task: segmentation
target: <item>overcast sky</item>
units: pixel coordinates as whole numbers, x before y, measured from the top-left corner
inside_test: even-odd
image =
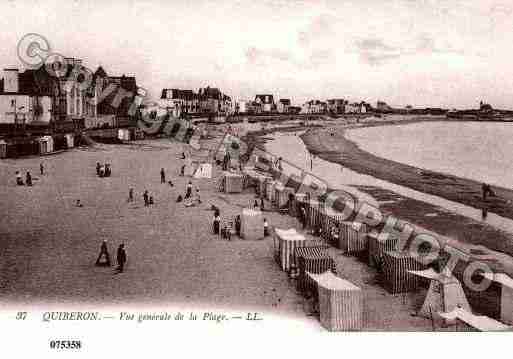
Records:
[[[513,108],[513,7],[512,1],[406,0],[303,1],[295,0],[238,1],[234,0],[112,1],[2,1],[0,6],[1,39],[0,62],[3,66],[15,65],[22,67],[16,55],[16,44],[27,32],[39,33],[47,38],[53,50],[67,56],[82,57],[86,65],[94,70],[100,64],[111,74],[131,74],[136,76],[139,85],[148,89],[154,96],[159,96],[162,88],[196,88],[207,85],[219,87],[234,98],[251,98],[257,93],[271,93],[280,98],[291,98],[296,104],[312,98],[324,99],[340,97],[355,101],[364,100],[374,103],[380,99],[397,106],[413,105],[417,106],[476,107],[481,98],[496,107]]]

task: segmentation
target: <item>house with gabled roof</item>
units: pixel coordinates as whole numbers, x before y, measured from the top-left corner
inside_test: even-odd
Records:
[[[257,94],[255,97],[255,102],[261,106],[262,108],[262,112],[269,113],[275,111],[275,106],[274,99],[272,94]]]

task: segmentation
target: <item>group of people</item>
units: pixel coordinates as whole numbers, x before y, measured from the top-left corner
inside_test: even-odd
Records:
[[[186,192],[184,196],[179,195],[177,199],[177,202],[181,202],[183,199],[185,206],[188,206],[187,207],[202,203],[199,189],[197,186],[196,188],[193,195],[193,186],[192,181],[189,181],[186,187]]]
[[[154,204],[154,200],[153,196],[150,196],[148,190],[145,190],[143,194],[144,205],[147,206],[153,205]],[[129,194],[130,196],[130,191]]]
[[[30,171],[27,171],[25,177],[25,182],[23,181],[23,177],[20,171],[16,171],[15,174],[16,180],[16,184],[19,186],[27,185],[28,186],[32,186],[33,184],[33,180]],[[40,174],[44,176],[44,166],[42,162],[40,164]]]
[[[16,171],[16,184],[20,186],[27,185],[27,186],[31,186],[33,185],[32,181],[32,177],[29,171],[26,172],[26,178],[25,182],[23,182],[23,178],[21,173],[19,172],[21,171]]]
[[[110,267],[111,265],[110,257],[106,240],[103,240],[102,245],[101,243],[100,251],[99,255],[95,264],[97,266],[106,266]],[[123,243],[121,243],[118,248],[116,257],[117,265],[116,269],[118,273],[122,273],[124,271],[124,267],[127,260],[126,252]]]
[[[214,210],[213,229],[213,233],[220,236],[224,239],[231,240],[232,226],[232,222],[225,223],[225,224],[221,229],[221,221],[220,212],[218,208],[214,206],[212,206]],[[239,237],[241,237],[241,231],[242,225],[241,220],[241,216],[237,215],[234,220],[235,234]],[[264,233],[265,238],[270,235],[269,225],[267,220],[268,219],[264,218],[263,225]]]
[[[96,164],[96,173],[99,177],[103,178],[104,177],[110,177],[111,175],[111,168],[110,164],[106,163],[102,165],[98,162]]]

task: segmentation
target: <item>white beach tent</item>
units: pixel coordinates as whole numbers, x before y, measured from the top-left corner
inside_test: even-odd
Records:
[[[194,178],[212,178],[212,164],[208,163],[201,163],[196,170],[194,174]]]
[[[49,153],[53,152],[54,148],[54,142],[52,137],[50,136],[43,136],[39,138],[40,152],[42,154]]]
[[[67,134],[65,134],[65,136],[67,148],[73,148],[74,146],[74,135],[69,133]]]
[[[7,156],[7,142],[6,144],[5,140],[0,140],[0,158],[6,158]]]
[[[123,141],[129,141],[130,139],[130,133],[128,129],[118,129],[118,139],[122,140]]]

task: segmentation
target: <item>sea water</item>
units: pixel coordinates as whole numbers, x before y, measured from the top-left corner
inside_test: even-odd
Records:
[[[423,122],[408,124],[353,129],[346,132],[346,137],[357,144],[360,148],[377,156],[413,166],[452,175],[507,188],[513,188],[513,123],[499,122],[462,122],[439,121],[435,122]]]

